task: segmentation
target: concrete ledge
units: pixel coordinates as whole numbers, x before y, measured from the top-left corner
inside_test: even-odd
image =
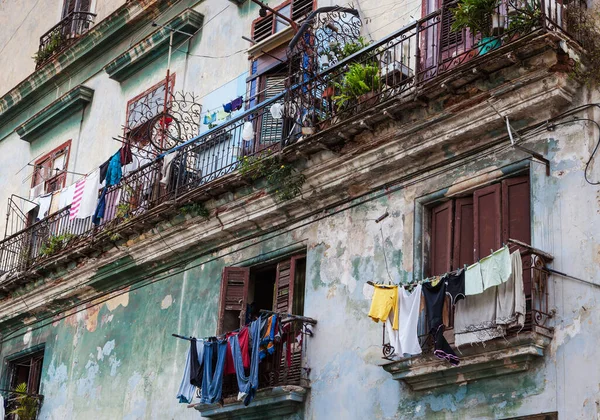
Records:
[[[238,402],[235,398],[226,399],[224,405],[214,404],[197,404],[193,407],[199,411],[202,417],[207,417],[213,419],[243,419],[248,420],[274,418],[293,414],[300,410],[303,403],[306,397],[307,389],[301,386],[285,386],[258,390],[257,395],[247,408],[242,402]]]
[[[83,85],[79,85],[46,107],[24,123],[15,129],[16,131],[23,140],[31,142],[57,125],[62,121],[75,112],[80,110],[93,99],[94,90]]]
[[[104,69],[111,79],[121,82],[125,80],[159,57],[167,51],[169,46],[170,31],[167,27],[181,32],[173,32],[173,45],[178,45],[189,37],[182,32],[192,34],[198,30],[202,25],[203,21],[203,15],[191,9],[187,9],[179,15],[172,19],[159,29],[144,39],[127,51],[106,65]]]
[[[545,348],[549,345],[551,338],[544,330],[521,333],[516,336],[492,340],[480,346],[466,346],[461,349],[461,362],[459,366],[455,367],[438,359],[432,355],[425,355],[406,358],[381,366],[388,372],[392,374],[393,379],[403,381],[416,391],[427,390],[447,385],[466,383],[485,378],[494,377],[528,370],[533,360],[543,357]]]

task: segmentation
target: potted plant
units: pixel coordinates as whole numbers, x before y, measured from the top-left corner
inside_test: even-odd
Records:
[[[340,94],[333,98],[339,110],[351,102],[355,101],[359,104],[364,104],[369,107],[376,104],[377,100],[376,96],[381,84],[380,79],[378,66],[373,63],[352,63],[345,74],[341,83],[336,83],[336,87]]]
[[[15,416],[20,420],[34,420],[36,419],[39,406],[39,402],[38,399],[28,394],[27,393],[27,387],[26,383],[21,383],[15,388],[15,392],[16,396],[14,399],[16,408],[7,414]]]
[[[499,0],[460,0],[457,5],[452,11],[455,20],[451,27],[452,31],[461,31],[467,28],[474,34],[480,34],[481,38],[478,44],[478,54],[481,55],[501,47],[501,39],[492,36],[494,28],[493,23],[495,20],[497,26],[504,25],[504,20],[497,16],[494,20],[499,2]]]

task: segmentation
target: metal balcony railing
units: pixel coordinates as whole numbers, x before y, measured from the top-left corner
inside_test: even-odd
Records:
[[[205,191],[208,184],[236,171],[245,157],[262,156],[269,150],[276,151],[310,134],[341,124],[375,106],[430,82],[436,77],[448,74],[471,59],[485,60],[497,47],[509,45],[536,31],[565,31],[569,20],[565,8],[553,0],[503,1],[497,8],[497,22],[492,36],[483,42],[480,35],[463,30],[459,33],[450,31],[447,20],[453,3],[421,19],[343,59],[328,59],[329,67],[325,66],[323,57],[333,53],[330,49],[334,44],[347,43],[359,35],[356,13],[349,13],[350,18],[344,20],[344,12],[334,11],[329,18],[314,19],[315,26],[308,25],[297,43],[290,45],[290,75],[284,92],[249,109],[238,116],[188,141],[182,133],[195,132],[187,128],[191,123],[188,117],[178,117],[175,111],[176,101],[168,102],[167,110],[155,115],[149,125],[153,136],[163,144],[179,144],[168,152],[170,156],[158,155],[154,161],[123,177],[122,181],[106,190],[107,203],[105,217],[97,228],[88,220],[69,220],[68,207],[6,238],[0,244],[0,274],[28,270],[46,258],[92,236],[107,235],[123,221],[130,221],[165,202]],[[372,90],[353,95],[344,87],[348,73],[354,67],[368,68],[365,83]],[[90,13],[75,24],[75,14],[50,30],[75,35],[91,25]],[[284,107],[281,118],[270,109],[275,103]],[[341,29],[336,31],[319,29],[319,24],[331,29],[337,23]],[[48,33],[41,43],[47,45]],[[319,44],[311,44],[310,40],[318,40]],[[331,39],[322,36],[331,32]]]
[[[82,35],[90,29],[94,22],[95,14],[87,12],[71,12],[50,30],[40,37],[40,42],[38,51],[35,57],[36,63],[36,69],[40,67],[61,51],[69,46]]]

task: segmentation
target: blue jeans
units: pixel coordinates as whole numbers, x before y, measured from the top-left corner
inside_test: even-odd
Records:
[[[261,320],[259,318],[250,325],[251,352],[250,371],[250,375],[246,378],[241,351],[237,334],[229,338],[237,380],[239,391],[238,399],[244,398],[244,405],[247,405],[251,402],[258,387],[260,355],[259,348],[260,342]]]
[[[201,391],[201,403],[206,403],[210,404],[215,403],[221,400],[224,369],[226,356],[227,344],[227,340],[223,340],[216,342],[204,342],[204,356],[203,365],[204,365],[202,386]],[[216,367],[213,373],[213,354],[216,349],[217,357]]]

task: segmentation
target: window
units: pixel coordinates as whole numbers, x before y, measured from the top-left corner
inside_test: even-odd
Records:
[[[71,139],[65,143],[39,159],[34,164],[34,168],[32,178],[33,198],[45,193],[50,193],[62,189],[65,185],[71,143]]]
[[[267,15],[254,21],[252,27],[252,38],[257,42],[264,40],[270,36],[283,30],[289,26],[289,23],[267,11]],[[315,1],[313,0],[288,0],[273,9],[282,15],[297,21],[301,20],[313,10]]]
[[[458,197],[437,205],[430,209],[431,218],[430,257],[428,263],[428,275],[439,275],[473,263],[499,248],[511,238],[529,244],[531,240],[530,231],[530,211],[529,176],[517,176],[476,190],[471,194]],[[525,292],[529,295],[530,283],[529,279],[524,278]]]
[[[454,47],[461,44],[463,40],[463,31],[452,31],[451,27],[455,20],[452,10],[453,6],[453,1],[445,0],[441,0],[438,7],[442,9],[440,40],[440,46],[442,50]]]
[[[63,19],[71,13],[76,12],[90,12],[91,0],[65,0],[63,6],[63,10],[62,15]]]
[[[291,313],[303,316],[306,261],[305,254],[286,258],[276,263],[263,264],[251,267],[224,267],[222,275],[218,329],[219,334],[237,329],[246,324],[246,319],[251,319],[259,314],[261,309],[284,313]]]
[[[11,389],[15,389],[19,384],[26,383],[27,385],[27,392],[31,394],[39,394],[42,369],[44,354],[44,350],[42,349],[29,354],[25,356],[17,357],[8,360],[8,368],[7,372],[8,376],[8,383]]]
[[[164,111],[166,80],[164,80],[127,102],[127,107],[125,136],[133,143],[141,147],[146,146],[150,140],[152,119]],[[175,81],[175,73],[169,78],[168,87],[167,102],[171,101],[171,95]]]

